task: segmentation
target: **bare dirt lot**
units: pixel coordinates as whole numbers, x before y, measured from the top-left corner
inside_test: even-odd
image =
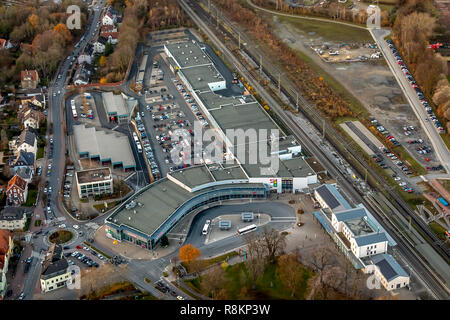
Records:
[[[376,52],[376,48],[367,48],[363,45],[373,44],[374,40],[367,36],[367,31],[349,27],[329,26],[325,23],[318,25],[305,20],[265,15],[272,23],[276,34],[301,55],[304,59],[322,69],[335,79],[361,103],[409,152],[423,167],[439,165],[433,152],[422,156],[417,151],[418,144],[409,144],[408,140],[421,139],[425,142],[419,146],[431,147],[431,144],[407,102],[402,92],[390,70],[382,59],[369,59],[363,62],[342,62],[338,63],[326,62],[311,48],[324,45],[331,49],[342,48],[343,44],[360,48],[355,51],[357,57],[367,50],[366,54]],[[402,127],[409,125],[415,128],[413,135],[406,136]],[[426,157],[431,161],[425,161]]]

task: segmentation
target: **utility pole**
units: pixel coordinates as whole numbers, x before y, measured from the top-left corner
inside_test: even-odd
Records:
[[[260,53],[260,68],[259,69],[260,75],[262,78],[262,56]]]
[[[279,73],[278,84],[278,94],[280,94],[281,86],[281,73]]]
[[[323,128],[322,139],[326,138],[325,137],[325,119],[323,119]]]

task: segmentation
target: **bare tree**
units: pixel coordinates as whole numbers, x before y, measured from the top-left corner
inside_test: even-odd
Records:
[[[286,246],[286,242],[285,235],[272,228],[271,230],[266,227],[264,227],[262,235],[261,234],[262,241],[266,251],[268,262],[273,263],[275,262],[277,256],[283,252]]]

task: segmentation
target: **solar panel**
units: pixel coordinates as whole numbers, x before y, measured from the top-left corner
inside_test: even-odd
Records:
[[[331,209],[333,209],[339,206],[340,204],[334,196],[330,191],[325,185],[322,186],[317,189],[317,190],[319,194],[322,198],[328,205]]]
[[[375,264],[380,268],[380,271],[388,281],[396,276],[397,274],[395,271],[387,261],[387,260],[384,259]]]

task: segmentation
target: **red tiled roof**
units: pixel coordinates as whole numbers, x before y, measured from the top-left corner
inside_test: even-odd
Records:
[[[21,80],[24,80],[25,77],[32,77],[30,78],[34,81],[37,81],[38,77],[38,74],[36,70],[22,70],[21,73]]]
[[[8,252],[9,246],[9,237],[12,237],[12,233],[10,231],[2,229],[0,229],[0,269],[3,269],[4,262],[6,253]]]
[[[27,182],[16,174],[8,183],[8,185],[7,190],[8,190],[15,185],[21,189],[21,190],[25,190],[27,183]]]
[[[119,32],[102,32],[101,35],[102,37],[109,38],[110,35],[112,38],[113,39],[117,39],[119,34]]]

